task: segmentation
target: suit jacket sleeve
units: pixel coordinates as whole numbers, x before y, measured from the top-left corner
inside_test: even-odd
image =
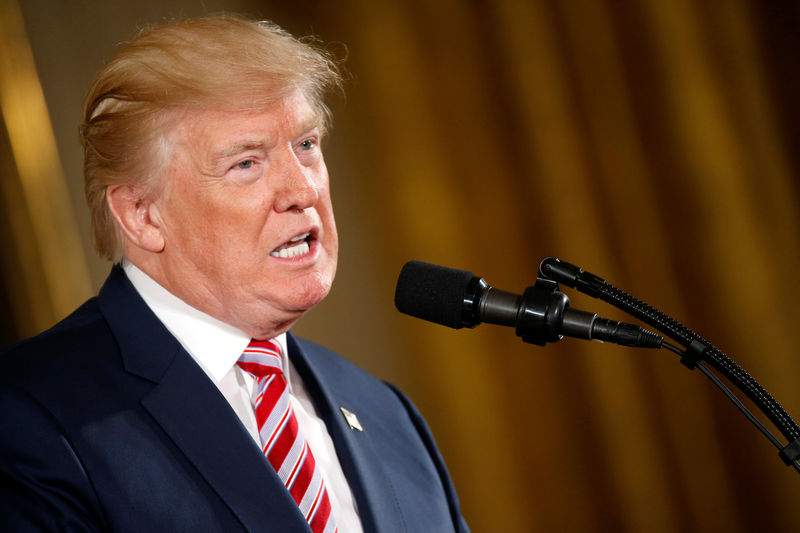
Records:
[[[0,471],[0,531],[100,531],[104,529],[102,514],[85,471],[68,440],[56,422],[44,408],[27,395],[9,388],[0,388]]]

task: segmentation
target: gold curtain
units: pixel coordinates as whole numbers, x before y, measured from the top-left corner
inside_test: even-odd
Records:
[[[348,95],[334,104],[335,126],[326,148],[342,242],[340,270],[332,296],[298,325],[297,331],[330,346],[409,392],[431,425],[456,483],[466,518],[475,532],[598,531],[715,531],[794,530],[800,528],[796,499],[799,475],[781,464],[776,451],[698,371],[689,372],[672,352],[639,350],[569,339],[545,348],[522,344],[507,328],[482,326],[473,331],[454,331],[399,315],[391,305],[396,276],[405,260],[418,259],[473,271],[498,288],[520,292],[535,281],[539,260],[551,255],[579,265],[681,320],[732,356],[774,395],[790,413],[800,417],[800,362],[792,331],[800,321],[798,170],[797,39],[798,8],[789,2],[658,0],[499,0],[495,1],[343,0],[302,4],[251,2],[249,13],[275,20],[296,33],[316,33],[337,52],[347,45]],[[564,287],[574,306],[623,320],[617,311]],[[145,2],[130,20],[143,21],[156,2]],[[79,169],[66,169],[68,180],[79,182]],[[193,13],[181,6],[172,15]]]

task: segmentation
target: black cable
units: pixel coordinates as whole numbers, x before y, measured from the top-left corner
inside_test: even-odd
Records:
[[[782,407],[778,403],[759,383],[734,361],[708,341],[676,320],[617,288],[607,284],[601,290],[599,298],[629,313],[681,343],[687,346],[696,340],[708,346],[704,357],[712,366],[744,392],[790,442],[800,438],[800,428]]]
[[[547,258],[540,264],[540,276],[565,284],[593,297],[600,299],[635,317],[685,346],[700,343],[706,348],[700,354],[702,359],[706,361],[743,392],[791,443],[800,442],[800,427],[768,392],[742,368],[714,345],[676,320],[642,301],[611,285],[601,278],[578,267],[555,258]]]
[[[697,368],[713,382],[730,400],[745,416],[748,420],[756,426],[778,450],[782,450],[784,446],[752,413],[741,401],[714,373],[701,363],[697,363]],[[663,342],[662,347],[666,348],[681,356],[685,355],[685,352],[678,347],[667,342]],[[792,463],[793,468],[800,474],[800,464],[796,459]]]
[[[687,347],[685,352],[681,351],[683,364],[691,368],[696,368],[703,359],[747,396],[788,440],[789,444],[785,448],[779,446],[781,460],[798,469],[797,457],[800,452],[800,427],[774,398],[753,378],[733,360],[704,338],[679,322],[642,301],[609,284],[605,280],[578,267],[549,256],[540,264],[540,276],[562,283],[594,298],[600,299],[633,316]],[[737,407],[741,404],[729,390],[722,384],[721,388]],[[717,377],[702,365],[701,369],[713,382]],[[743,413],[753,422],[752,414],[745,409]],[[770,439],[774,444],[776,439],[769,434]]]

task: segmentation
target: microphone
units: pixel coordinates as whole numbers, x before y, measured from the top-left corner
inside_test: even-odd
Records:
[[[521,295],[493,288],[483,279],[467,271],[454,269],[417,261],[408,261],[401,270],[395,291],[395,306],[402,313],[456,329],[464,327],[473,328],[482,322],[513,327],[523,341],[544,346],[548,342],[555,342],[566,336],[590,340],[606,341],[628,346],[658,348],[662,345],[663,337],[636,325],[600,318],[595,313],[569,308],[569,298],[559,291],[557,282],[541,278]]]

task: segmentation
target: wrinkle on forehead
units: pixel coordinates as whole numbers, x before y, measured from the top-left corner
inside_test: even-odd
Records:
[[[320,138],[324,135],[326,120],[325,115],[312,107],[300,91],[261,112],[218,109],[186,110],[174,131],[180,139],[177,144],[182,145],[183,155],[189,157],[197,170],[208,177],[218,177],[223,171],[220,167],[226,160],[249,150],[259,150],[266,153],[279,142],[293,142],[316,129]],[[223,130],[238,119],[242,124],[241,129],[232,128],[221,137],[216,137],[215,132],[220,124]],[[271,119],[264,128],[264,123],[258,124],[258,118],[269,114]],[[256,121],[257,129],[251,129],[250,121]]]
[[[280,141],[280,134],[276,137],[269,131],[260,131],[255,134],[246,134],[231,144],[210,152],[209,159],[212,166],[217,164],[222,160],[250,150],[261,150],[266,152]],[[276,121],[279,125],[292,128],[288,131],[287,140],[291,142],[316,129],[322,134],[323,117],[316,113],[293,125],[293,119],[284,114],[280,115]]]

